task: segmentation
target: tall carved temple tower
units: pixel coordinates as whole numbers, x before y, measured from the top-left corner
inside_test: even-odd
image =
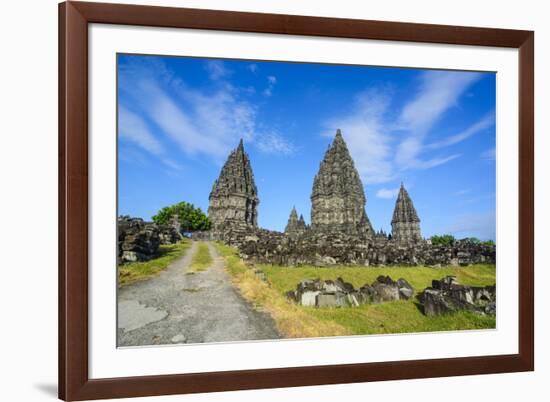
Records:
[[[244,149],[242,138],[237,148],[231,152],[221,171],[219,178],[215,182],[209,197],[209,202],[208,215],[214,230],[230,225],[250,226],[257,227],[257,209],[259,200],[250,161]]]
[[[399,242],[414,242],[422,239],[420,228],[420,221],[412,201],[405,187],[401,184],[400,190],[396,202],[392,220],[392,239]]]
[[[365,233],[369,236],[373,234],[373,229],[365,211],[366,199],[363,186],[340,130],[338,128],[335,138],[326,153],[314,180],[311,198],[312,203],[311,222],[312,229],[321,230],[338,231],[348,233]]]
[[[307,229],[304,219],[302,215],[298,218],[298,214],[294,206],[288,220],[287,224],[285,228],[285,234],[292,235],[292,236],[297,235],[304,233]]]

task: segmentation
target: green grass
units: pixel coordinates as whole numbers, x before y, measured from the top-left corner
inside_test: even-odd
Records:
[[[170,245],[160,245],[159,250],[158,257],[148,261],[122,264],[118,266],[118,286],[122,287],[138,281],[150,278],[156,275],[168,267],[168,265],[178,258],[184,255],[190,246],[192,241],[184,239],[178,243]]]
[[[288,338],[316,337],[340,335],[351,335],[350,331],[337,323],[326,320],[322,321],[294,303],[290,303],[268,284],[258,279],[253,272],[238,256],[235,249],[218,242],[216,246],[220,254],[224,257],[226,270],[230,275],[234,284],[245,299],[251,302],[255,308],[269,313],[274,320],[281,335]]]
[[[353,284],[355,288],[374,282],[379,275],[389,275],[392,279],[405,278],[417,292],[431,285],[432,279],[440,279],[448,275],[455,275],[460,283],[473,286],[480,286],[493,285],[495,281],[495,265],[479,265],[463,267],[450,267],[442,268],[420,267],[319,267],[306,266],[300,267],[287,267],[268,265],[258,265],[258,268],[264,271],[275,287],[282,293],[294,289],[298,282],[305,279],[314,279],[319,278],[325,280],[340,277]]]
[[[478,315],[470,312],[460,312],[456,314],[433,317],[426,316],[422,313],[416,297],[408,300],[365,305],[355,308],[344,308],[340,309],[301,307],[320,320],[335,322],[347,328],[354,334],[366,334],[397,333],[496,328],[495,317]],[[473,286],[495,285],[496,274],[495,265],[478,265],[463,267],[432,268],[428,267],[333,267],[329,268],[307,267],[283,267],[267,265],[259,265],[273,287],[282,298],[287,291],[295,289],[297,283],[304,279],[334,279],[341,277],[358,288],[367,283],[371,284],[380,275],[388,275],[393,279],[404,278],[412,285],[416,293],[431,285],[432,279],[440,279],[448,275],[454,275],[461,284]]]
[[[380,275],[389,275],[392,279],[405,278],[414,288],[417,293],[430,286],[433,279],[440,279],[447,275],[455,275],[460,283],[473,286],[495,285],[496,275],[495,265],[479,265],[464,267],[433,268],[429,267],[338,267],[322,268],[309,266],[299,267],[286,267],[267,265],[255,266],[266,274],[268,285],[256,278],[251,269],[239,260],[233,249],[222,244],[217,244],[220,254],[226,257],[228,271],[233,277],[243,296],[260,307],[267,307],[280,328],[280,318],[269,310],[275,305],[286,313],[281,315],[287,321],[280,332],[284,335],[293,337],[328,336],[347,334],[361,335],[368,334],[403,333],[496,328],[496,317],[478,315],[468,312],[464,312],[436,317],[427,317],[422,313],[416,297],[409,300],[365,305],[353,308],[319,308],[298,306],[286,299],[285,292],[294,289],[301,280],[318,278],[325,279],[335,279],[339,277],[359,288],[366,283],[370,284]],[[308,319],[311,325],[322,325],[325,327],[316,335],[308,335],[314,331],[302,325],[299,329],[288,328],[304,318]],[[260,286],[264,284],[263,294],[245,289]],[[243,281],[246,285],[243,292]],[[297,317],[288,317],[293,314]]]
[[[199,242],[197,250],[192,259],[190,270],[192,272],[200,272],[206,270],[212,263],[212,259],[207,243]]]

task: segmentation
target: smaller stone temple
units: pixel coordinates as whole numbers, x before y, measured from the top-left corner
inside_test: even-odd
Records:
[[[397,242],[405,243],[410,242],[417,242],[423,239],[422,238],[420,228],[420,220],[413,203],[407,191],[402,182],[396,202],[391,223],[392,227],[392,239]]]
[[[372,236],[373,230],[365,210],[366,199],[363,186],[358,172],[350,155],[346,144],[339,128],[332,143],[326,152],[314,181],[311,197],[312,206],[311,215],[311,226],[313,230],[325,230],[346,233],[361,233]]]
[[[285,234],[292,236],[296,236],[302,234],[307,230],[307,226],[304,219],[302,214],[298,219],[298,215],[296,210],[294,206],[289,217],[288,222],[285,228]]]
[[[237,148],[231,152],[220,173],[219,177],[215,182],[209,197],[209,202],[208,215],[214,230],[218,230],[228,226],[244,226],[257,227],[257,221],[258,215],[257,211],[259,200],[251,165],[249,158],[244,149],[242,138]]]
[[[366,212],[366,198],[362,183],[341,133],[339,129],[325,154],[313,183],[311,198],[311,225],[306,225],[303,216],[298,214],[296,208],[292,208],[284,233],[260,228],[257,224],[259,199],[250,161],[241,141],[236,149],[232,151],[222,169],[210,193],[208,213],[212,224],[211,230],[193,233],[193,238],[200,240],[218,240],[238,248],[241,258],[257,263],[287,265],[310,265],[321,266],[338,265],[387,266],[426,265],[430,266],[463,265],[495,262],[497,246],[463,239],[446,246],[434,246],[429,242],[422,239],[418,214],[406,189],[402,184],[395,204],[390,235],[381,229],[375,233]],[[124,258],[123,251],[132,251],[142,245],[124,238],[119,240],[119,258]],[[127,253],[126,259],[134,256]]]

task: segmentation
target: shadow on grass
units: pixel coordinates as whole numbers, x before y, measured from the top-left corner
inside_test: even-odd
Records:
[[[418,311],[424,315],[424,308],[423,304],[419,303],[421,302],[415,301],[413,303],[418,310]]]
[[[159,248],[157,251],[157,253],[155,253],[152,259],[160,258],[168,255],[174,252],[174,250],[170,248],[166,248],[160,247]]]

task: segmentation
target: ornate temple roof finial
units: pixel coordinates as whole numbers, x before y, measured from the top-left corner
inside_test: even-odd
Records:
[[[290,214],[287,224],[285,228],[285,233],[292,236],[302,233],[306,230],[306,226],[302,214],[298,219],[298,215],[295,207],[293,207]]]
[[[235,151],[238,152],[244,153],[244,148],[243,139],[241,138],[237,147]]]
[[[250,161],[244,149],[243,139],[241,139],[236,149],[231,152],[227,160],[221,170],[219,177],[215,182],[209,197],[209,205],[208,214],[214,228],[219,227],[227,223],[234,224],[243,224],[255,227],[257,226],[257,208],[259,200]]]
[[[421,240],[420,221],[412,200],[402,182],[401,185],[395,206],[391,223],[392,225],[392,236],[394,240],[404,242]]]
[[[366,198],[361,180],[342,135],[341,130],[337,129],[334,139],[325,154],[314,180],[311,197],[312,202],[311,219],[311,227],[316,230],[337,230],[345,232],[360,232],[373,234],[374,232],[365,211]]]

